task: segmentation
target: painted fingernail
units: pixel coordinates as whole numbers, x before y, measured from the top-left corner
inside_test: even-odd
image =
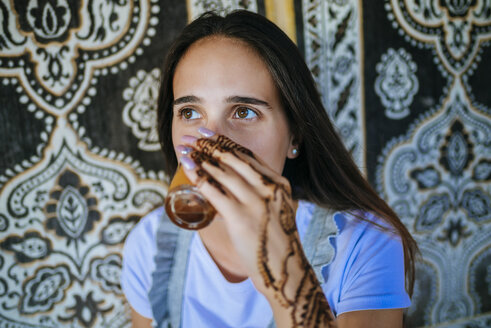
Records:
[[[195,142],[198,138],[197,138],[193,136],[187,135],[185,135],[181,137],[181,140],[182,142],[190,144]]]
[[[200,127],[198,130],[199,133],[206,137],[211,137],[215,135],[215,132],[212,131],[204,127]]]
[[[192,149],[193,148],[189,147],[183,145],[179,145],[176,147],[176,151],[183,155],[185,155],[189,154],[192,150]]]
[[[180,161],[183,166],[186,170],[191,170],[195,168],[196,166],[196,165],[193,160],[185,156],[184,156],[180,158]]]

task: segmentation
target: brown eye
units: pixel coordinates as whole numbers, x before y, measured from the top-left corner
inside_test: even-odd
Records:
[[[191,120],[196,119],[200,117],[198,113],[193,109],[189,108],[185,108],[180,111],[180,116],[186,120]]]
[[[240,118],[246,118],[248,114],[248,110],[244,108],[242,108],[237,111],[237,116]]]
[[[189,109],[185,109],[184,111],[183,109],[183,114],[184,118],[189,119],[192,117],[192,111]]]
[[[256,117],[257,115],[254,111],[246,107],[240,107],[242,108],[238,108],[235,113],[235,117],[241,119],[252,119]]]

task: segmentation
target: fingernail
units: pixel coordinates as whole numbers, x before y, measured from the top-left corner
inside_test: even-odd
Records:
[[[183,166],[186,170],[191,170],[195,168],[196,166],[196,165],[193,160],[185,156],[182,156],[180,159],[180,161]]]
[[[183,145],[179,145],[176,147],[176,151],[183,155],[185,155],[189,154],[192,150],[192,149],[193,148],[189,147]]]
[[[215,132],[212,131],[204,127],[200,127],[198,130],[199,133],[206,137],[211,137],[215,135]]]
[[[193,136],[187,135],[185,135],[181,137],[181,140],[182,142],[190,144],[195,142],[198,138],[197,138]]]

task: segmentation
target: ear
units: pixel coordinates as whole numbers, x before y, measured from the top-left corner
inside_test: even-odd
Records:
[[[299,148],[300,143],[296,137],[292,136],[290,142],[290,144],[287,155],[287,158],[292,159],[293,159],[299,156],[300,150],[300,146]]]

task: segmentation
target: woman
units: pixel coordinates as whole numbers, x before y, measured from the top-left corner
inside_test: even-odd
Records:
[[[161,208],[147,215],[128,236],[124,251],[122,286],[132,310],[132,320],[135,327],[150,327],[152,317],[159,327],[272,327],[402,327],[403,309],[410,305],[409,296],[412,290],[416,244],[396,215],[376,194],[357,169],[326,114],[309,71],[296,47],[282,31],[262,16],[244,11],[237,11],[223,18],[209,12],[188,25],[172,46],[165,62],[158,106],[158,123],[161,143],[165,158],[165,171],[172,177],[180,161],[188,177],[217,210],[216,217],[209,226],[195,233],[173,228]]]

